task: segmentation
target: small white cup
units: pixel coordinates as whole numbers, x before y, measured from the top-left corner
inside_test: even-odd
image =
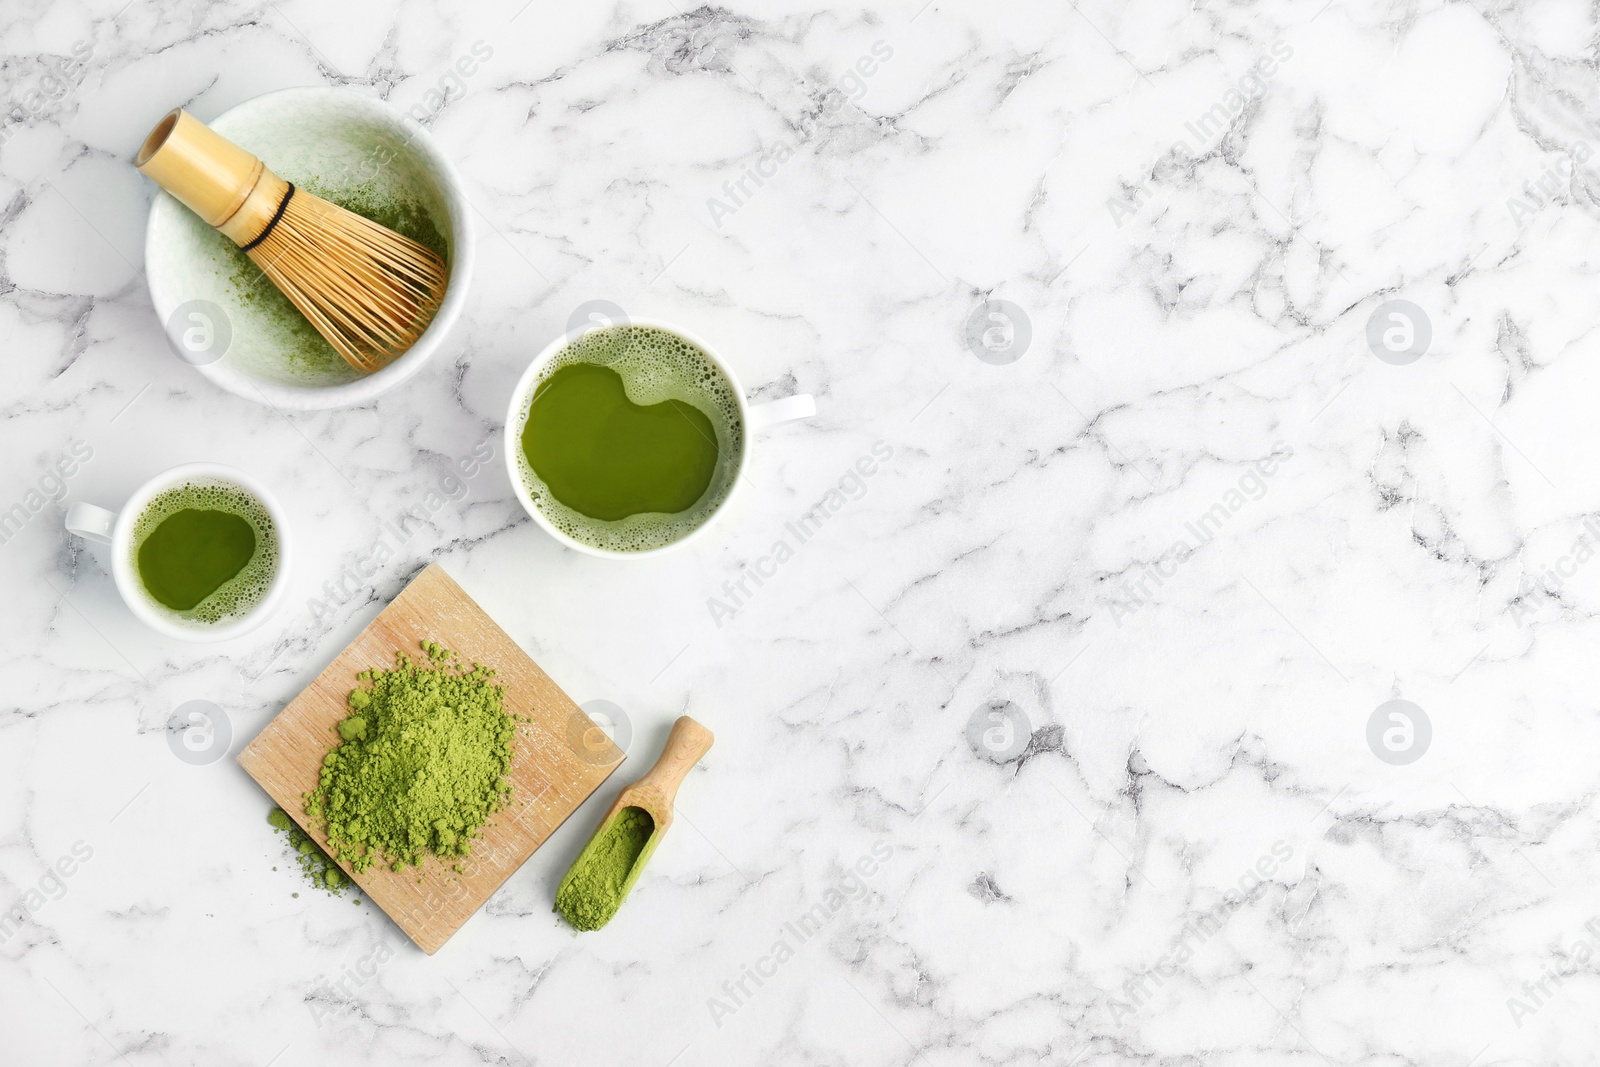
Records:
[[[517,498],[536,523],[561,544],[592,555],[611,558],[639,558],[672,550],[700,537],[728,507],[744,480],[754,434],[784,422],[811,417],[817,412],[814,397],[804,393],[757,404],[750,404],[736,375],[711,345],[688,331],[660,320],[629,318],[616,324],[652,328],[681,338],[698,348],[726,378],[735,396],[745,444],[726,496],[692,532],[669,544],[637,551],[621,551],[597,547],[580,541],[561,531],[537,508],[519,471],[518,460],[524,423],[523,414],[532,390],[536,388],[544,368],[582,332],[569,332],[553,340],[529,365],[512,393],[504,429],[508,472]]]
[[[186,641],[213,642],[240,636],[260,625],[274,611],[286,592],[290,561],[290,543],[287,522],[280,505],[261,483],[237,469],[217,464],[193,463],[166,470],[139,487],[118,513],[87,503],[75,503],[65,516],[65,529],[89,541],[111,546],[113,579],[123,600],[137,618],[164,635]],[[161,493],[190,481],[227,483],[247,492],[269,512],[278,541],[277,567],[270,587],[257,605],[241,618],[216,626],[187,625],[162,612],[146,592],[134,567],[131,541],[134,524],[150,502]]]

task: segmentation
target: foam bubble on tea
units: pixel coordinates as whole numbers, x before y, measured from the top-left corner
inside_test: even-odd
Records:
[[[220,481],[193,481],[162,491],[146,505],[135,521],[130,542],[131,562],[147,601],[168,617],[196,627],[207,627],[235,620],[249,613],[267,594],[277,570],[279,555],[278,535],[267,508],[245,489]]]
[[[731,491],[745,445],[739,403],[731,383],[705,352],[679,335],[650,326],[620,325],[593,330],[568,343],[543,370],[522,411],[521,447],[513,462],[537,508],[561,532],[592,547],[621,552],[645,551],[679,541],[705,522]]]

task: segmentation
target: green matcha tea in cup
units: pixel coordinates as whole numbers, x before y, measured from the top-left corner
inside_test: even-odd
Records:
[[[112,574],[122,597],[136,616],[162,633],[185,640],[212,641],[238,636],[260,624],[272,611],[286,587],[288,563],[287,528],[280,508],[262,485],[240,471],[214,464],[192,464],[171,469],[142,486],[118,514],[86,503],[75,504],[66,517],[66,529],[89,540],[112,546]]]
[[[553,537],[575,549],[602,556],[638,556],[681,544],[700,532],[723,510],[743,478],[751,433],[772,424],[815,414],[815,404],[808,394],[750,406],[730,368],[705,343],[683,330],[655,321],[629,320],[569,334],[551,343],[529,366],[513,395],[506,424],[506,446],[513,486],[526,511]]]

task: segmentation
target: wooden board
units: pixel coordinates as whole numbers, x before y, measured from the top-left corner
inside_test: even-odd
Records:
[[[518,725],[511,774],[514,790],[506,808],[492,817],[459,875],[431,856],[422,867],[398,873],[377,865],[357,875],[344,862],[340,865],[425,953],[433,954],[621,763],[625,755],[485,612],[435,563],[418,575],[307,688],[238,755],[239,764],[322,846],[327,846],[323,828],[305,825],[303,795],[316,787],[322,759],[339,739],[334,727],[347,713],[347,698],[362,670],[393,667],[397,650],[421,659],[421,641],[432,640],[457,653],[465,664],[480,663],[497,671],[508,713],[532,720]]]

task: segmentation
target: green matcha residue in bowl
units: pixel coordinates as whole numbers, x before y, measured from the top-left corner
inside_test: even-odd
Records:
[[[493,683],[494,671],[477,664],[467,671],[454,653],[425,640],[420,663],[398,652],[394,669],[365,671],[357,677],[366,685],[349,693],[347,716],[335,727],[339,741],[324,759],[317,788],[306,795],[306,815],[325,828],[330,852],[359,874],[378,862],[396,871],[420,865],[429,854],[459,864],[492,814],[504,807],[512,788],[509,778],[516,722],[503,706],[503,687]]]

